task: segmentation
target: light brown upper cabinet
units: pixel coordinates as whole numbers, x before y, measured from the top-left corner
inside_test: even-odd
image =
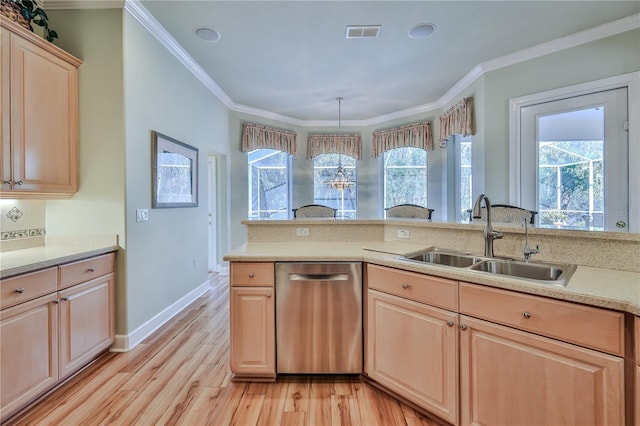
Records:
[[[78,69],[82,62],[49,42],[2,17],[0,35],[1,75],[0,104],[1,108],[2,158],[0,162],[0,198],[69,198],[77,191],[78,111],[78,91],[77,87]]]

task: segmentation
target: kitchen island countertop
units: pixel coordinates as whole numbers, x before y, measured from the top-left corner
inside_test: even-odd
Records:
[[[548,297],[640,315],[640,273],[579,265],[565,288],[517,278],[453,267],[419,263],[400,259],[403,255],[429,247],[425,245],[395,241],[383,242],[249,242],[235,249],[223,257],[225,261],[259,262],[288,261],[359,261],[447,278]]]

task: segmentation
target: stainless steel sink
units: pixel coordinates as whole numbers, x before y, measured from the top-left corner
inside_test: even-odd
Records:
[[[563,265],[543,263],[527,263],[519,261],[493,259],[489,259],[473,265],[469,269],[497,274],[505,275],[559,285],[566,286],[568,280],[571,275],[576,270],[576,265]]]
[[[405,259],[434,264],[457,267],[461,268],[468,267],[483,260],[483,258],[466,253],[436,248],[430,248],[430,249],[405,256]]]
[[[576,269],[576,265],[535,262],[536,263],[528,263],[507,258],[490,258],[461,251],[432,247],[425,250],[405,255],[401,259],[415,262],[460,268],[486,273],[509,276],[521,279],[530,280],[540,283],[561,286],[566,286],[569,279]]]

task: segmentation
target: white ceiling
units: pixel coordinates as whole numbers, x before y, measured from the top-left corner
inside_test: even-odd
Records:
[[[144,7],[210,77],[237,109],[255,109],[291,118],[295,122],[316,122],[337,119],[337,97],[342,96],[342,122],[408,115],[442,102],[454,86],[480,66],[496,64],[496,59],[522,51],[555,40],[547,49],[556,49],[564,37],[634,15],[626,20],[632,27],[640,25],[640,1],[299,1],[187,1],[151,0],[131,3]],[[347,25],[382,25],[377,39],[345,39]],[[415,24],[433,22],[438,28],[430,37],[420,40],[408,38],[408,32]],[[194,28],[208,26],[220,32],[222,39],[216,43],[202,41],[194,35]],[[58,8],[69,1],[46,0],[45,6]]]

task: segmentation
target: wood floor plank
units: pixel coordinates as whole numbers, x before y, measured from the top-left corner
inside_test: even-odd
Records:
[[[439,423],[419,413],[354,376],[329,376],[323,377],[283,376],[273,383],[254,383],[232,382],[229,367],[229,294],[228,277],[212,275],[210,279],[211,290],[201,297],[130,351],[125,353],[107,353],[20,417],[8,420],[5,425],[53,425],[58,426],[93,425],[147,425],[224,426],[234,424],[245,426],[267,426],[288,425],[325,426],[341,425],[384,426],[408,425],[435,426]]]

